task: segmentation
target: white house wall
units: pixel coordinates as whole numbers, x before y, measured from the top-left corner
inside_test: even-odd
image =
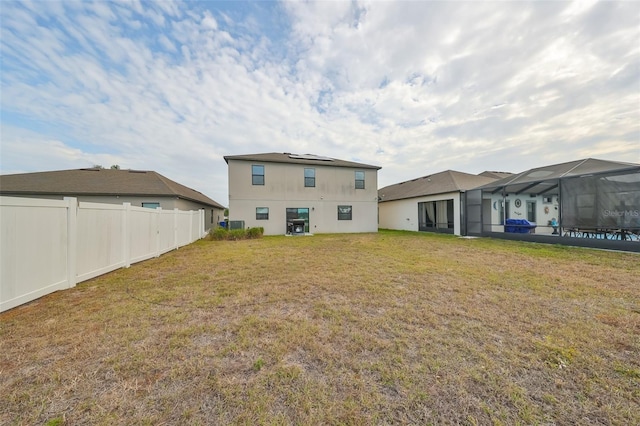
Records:
[[[460,208],[460,192],[442,193],[441,194],[398,200],[383,202],[379,202],[379,208],[380,228],[387,229],[414,231],[419,231],[418,203],[449,200],[453,200],[454,218],[454,235],[461,235]]]
[[[506,219],[527,219],[527,201],[536,201],[536,226],[535,233],[542,234],[551,234],[553,230],[549,223],[553,217],[559,221],[559,208],[558,195],[554,194],[553,195],[545,194],[533,197],[529,194],[508,194],[503,198],[502,194],[489,194],[485,193],[484,197],[490,196],[490,198],[484,198],[483,220],[485,225],[489,225],[492,232],[504,232],[503,220],[500,215],[501,211],[500,206],[503,201],[509,201],[510,215]],[[551,203],[544,202],[544,198],[551,197]],[[520,207],[516,207],[516,200],[520,200]],[[487,218],[487,212],[490,212],[490,218]]]
[[[266,235],[280,235],[286,233],[286,208],[309,208],[310,233],[334,233],[377,232],[378,227],[377,208],[377,170],[331,166],[322,164],[312,165],[233,160],[228,161],[229,182],[229,221],[245,221],[245,227],[263,227]],[[265,185],[252,185],[252,165],[265,165]],[[339,205],[352,205],[352,220],[337,220]],[[315,168],[315,187],[304,187],[304,168]],[[365,189],[355,189],[355,170],[365,172]],[[269,207],[269,220],[256,220],[256,207]]]

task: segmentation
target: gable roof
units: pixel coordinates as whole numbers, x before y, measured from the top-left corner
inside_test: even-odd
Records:
[[[80,196],[165,196],[176,197],[214,207],[224,209],[222,205],[199,192],[169,179],[159,173],[152,171],[88,168],[80,169],[5,175],[0,176],[0,194],[17,195],[25,196],[42,194],[47,195]]]
[[[562,178],[573,177],[611,171],[615,171],[630,170],[636,168],[640,168],[640,164],[610,161],[589,158],[580,160],[545,166],[528,170],[484,185],[477,189],[489,190],[493,192],[505,191],[506,192],[527,192],[540,194],[549,190],[556,186],[556,183],[551,183],[548,181],[556,181]]]
[[[337,167],[343,167],[367,169],[374,169],[378,170],[382,167],[372,165],[342,160],[310,154],[278,153],[268,153],[240,155],[223,156],[228,165],[229,160],[251,161],[262,162],[285,163],[311,165],[323,165]]]
[[[465,191],[493,181],[496,178],[471,174],[450,170],[438,173],[433,174],[381,188],[378,192],[380,202],[390,201],[444,193]]]

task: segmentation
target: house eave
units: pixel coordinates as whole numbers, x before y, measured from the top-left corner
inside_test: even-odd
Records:
[[[464,190],[457,190],[453,191],[447,191],[432,193],[427,193],[419,195],[413,195],[405,197],[402,197],[390,199],[383,199],[379,201],[379,203],[396,201],[416,199],[425,197],[436,196],[446,194],[461,193],[466,191]]]
[[[75,192],[71,193],[65,192],[24,191],[0,191],[0,196],[14,196],[18,197],[41,196],[72,197],[126,197],[149,198],[161,198],[180,199],[202,205],[224,210],[224,206],[204,202],[200,200],[173,194],[163,194],[151,193],[147,194],[133,193],[117,193]]]

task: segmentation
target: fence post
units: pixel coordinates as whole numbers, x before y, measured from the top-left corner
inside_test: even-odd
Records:
[[[67,204],[67,288],[72,288],[76,286],[77,278],[77,215],[78,203],[77,198],[71,197],[63,197]]]
[[[131,214],[130,216],[131,203],[127,202],[123,203],[122,218],[122,231],[123,233],[122,238],[124,262],[124,267],[128,269],[131,265],[131,247],[130,226]]]
[[[179,247],[178,231],[179,219],[179,210],[178,208],[174,208],[173,212],[174,224],[174,244],[176,251]]]
[[[200,223],[199,228],[198,230],[199,234],[198,238],[202,238],[205,234],[205,210],[203,209],[200,210]]]
[[[189,243],[193,242],[193,211],[189,211],[189,230],[188,235],[189,239]]]
[[[155,211],[153,216],[155,220],[155,229],[156,239],[155,237],[156,244],[156,248],[155,257],[159,257],[160,255],[160,245],[161,240],[160,236],[161,218],[161,207],[156,207]]]

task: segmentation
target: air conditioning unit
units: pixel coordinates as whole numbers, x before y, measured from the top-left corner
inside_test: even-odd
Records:
[[[229,221],[229,228],[230,230],[237,229],[244,229],[245,227],[245,221],[243,220],[231,220],[233,221]]]

